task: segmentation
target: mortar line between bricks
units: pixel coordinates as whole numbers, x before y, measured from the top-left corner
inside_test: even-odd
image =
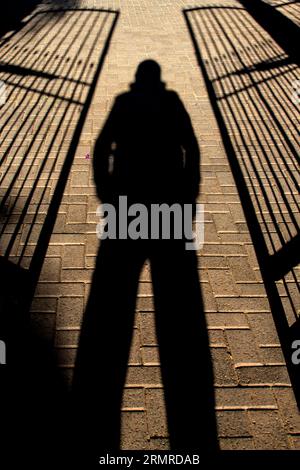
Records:
[[[244,405],[246,406],[240,405],[242,406],[216,406],[215,409],[217,411],[237,411],[242,410],[240,411],[257,410],[278,410],[278,406],[272,405],[254,405],[250,406]]]
[[[234,295],[226,294],[222,295],[218,294],[214,294],[214,297],[217,298],[236,298],[240,299],[253,298],[267,298],[267,295],[263,294],[252,294]]]
[[[258,362],[247,363],[239,362],[240,363],[236,363],[235,366],[236,369],[244,367],[252,368],[253,367],[272,367],[281,366],[285,366],[285,363],[283,362],[277,363],[279,362],[270,363],[269,361],[268,363]]]

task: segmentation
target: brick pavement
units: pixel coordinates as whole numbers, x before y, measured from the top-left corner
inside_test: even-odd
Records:
[[[68,2],[84,8],[120,10],[120,14],[79,140],[39,278],[31,308],[32,320],[44,335],[53,340],[66,378],[71,379],[82,315],[88,294],[98,247],[95,233],[97,200],[93,182],[91,160],[85,156],[92,153],[93,145],[116,94],[125,90],[133,79],[137,64],[145,58],[153,58],[161,64],[164,82],[179,93],[190,115],[200,144],[202,181],[199,202],[205,203],[205,246],[199,253],[199,273],[209,331],[215,378],[216,409],[221,449],[300,449],[300,419],[262,276],[230,163],[182,11],[192,6],[188,1],[134,0]],[[24,268],[30,268],[68,148],[95,76],[97,64],[113,22],[114,13],[91,11],[67,11],[63,13],[42,13],[52,8],[51,2],[45,3],[23,28],[2,45],[0,61],[22,68],[1,71],[0,79],[6,80],[9,97],[7,107],[1,108],[3,149],[6,155],[1,167],[4,224],[1,233],[1,253]],[[209,80],[215,81],[216,97],[222,99],[221,111],[242,160],[247,183],[254,183],[250,192],[265,241],[273,252],[284,244],[277,234],[285,231],[284,242],[295,234],[299,220],[299,200],[292,177],[297,178],[293,150],[298,146],[295,127],[300,108],[289,106],[287,90],[292,80],[300,79],[299,70],[295,65],[281,64],[282,77],[276,78],[276,70],[256,71],[252,77],[243,75],[240,69],[267,60],[270,50],[274,57],[284,59],[284,53],[244,9],[226,22],[226,28],[222,30],[222,17],[214,11],[200,9],[194,13],[191,22],[199,27],[195,34],[207,68]],[[122,447],[126,449],[168,449],[168,435],[157,344],[154,329],[154,314],[149,268],[146,264],[140,282],[134,332],[123,403],[122,422]],[[298,267],[276,283],[289,323],[299,314]],[[267,206],[258,181],[258,173],[262,176],[268,191],[273,189],[269,177],[279,177],[287,196],[278,201],[271,193],[271,208]],[[284,104],[287,113],[270,121],[267,106],[278,108]],[[268,118],[280,147],[266,148],[272,138],[264,124]],[[210,6],[244,8],[236,1],[222,0]],[[256,152],[266,159],[250,169],[251,154],[255,160]],[[238,38],[235,32],[245,22],[249,34]],[[281,220],[280,230],[269,214],[273,209]],[[255,82],[257,94],[247,96],[247,85],[251,86]],[[230,60],[229,47],[244,56]],[[262,114],[246,102],[249,97],[263,110]],[[198,0],[193,7],[209,6],[210,2]],[[286,168],[278,164],[279,156],[288,161]],[[226,96],[238,88],[243,88],[240,95]],[[275,134],[282,122],[289,141],[283,132]],[[28,68],[44,72],[36,75],[30,74]],[[290,7],[289,14],[297,15],[296,7]],[[263,104],[261,93],[270,100]],[[293,209],[294,218],[290,217],[289,207]],[[230,30],[230,21],[237,24]]]

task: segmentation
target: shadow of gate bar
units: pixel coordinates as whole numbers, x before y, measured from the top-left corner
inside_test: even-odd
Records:
[[[204,78],[238,191],[259,264],[277,331],[299,407],[299,372],[291,360],[293,339],[300,339],[299,322],[299,271],[297,267],[299,260],[299,209],[300,205],[299,190],[299,105],[292,100],[294,82],[300,79],[299,68],[287,53],[270,36],[262,26],[264,17],[260,11],[260,24],[236,1],[231,3],[207,5],[183,11],[199,65]],[[277,30],[276,34],[289,35],[288,29]]]

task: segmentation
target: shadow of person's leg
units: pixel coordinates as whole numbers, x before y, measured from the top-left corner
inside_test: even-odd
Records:
[[[139,252],[132,241],[105,240],[101,245],[94,274],[89,298],[83,321],[74,375],[73,386],[74,413],[78,419],[76,427],[79,432],[79,446],[84,442],[85,448],[96,450],[117,450],[120,445],[120,412],[133,326],[135,306],[139,275],[143,263]]]
[[[208,342],[208,338],[199,282],[197,266],[197,259],[195,251],[185,251],[184,241],[163,241],[158,243],[158,249],[152,244],[151,257],[151,267],[157,319],[156,323],[165,393],[171,450],[196,450],[205,452],[217,450],[217,436],[214,405],[213,374]]]

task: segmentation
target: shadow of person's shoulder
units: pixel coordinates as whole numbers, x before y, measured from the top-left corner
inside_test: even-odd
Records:
[[[135,99],[140,98],[143,96],[154,96],[160,96],[166,99],[175,103],[181,102],[179,94],[174,90],[165,88],[164,86],[146,90],[142,88],[134,86],[134,83],[128,90],[120,94],[115,97],[115,104],[120,105],[125,104]]]
[[[180,99],[179,96],[179,95],[176,91],[172,89],[167,89],[166,87],[165,92],[171,99]]]
[[[175,105],[179,103],[181,103],[181,99],[179,95],[175,90],[169,89],[165,89],[165,94],[169,100],[170,101],[174,103]]]
[[[132,94],[131,90],[127,90],[127,91],[121,93],[117,95],[116,94],[115,101],[123,101],[129,99],[132,95]]]
[[[121,109],[126,108],[131,105],[134,98],[134,95],[131,90],[128,90],[117,95],[114,100],[114,106],[115,110],[119,110]]]

